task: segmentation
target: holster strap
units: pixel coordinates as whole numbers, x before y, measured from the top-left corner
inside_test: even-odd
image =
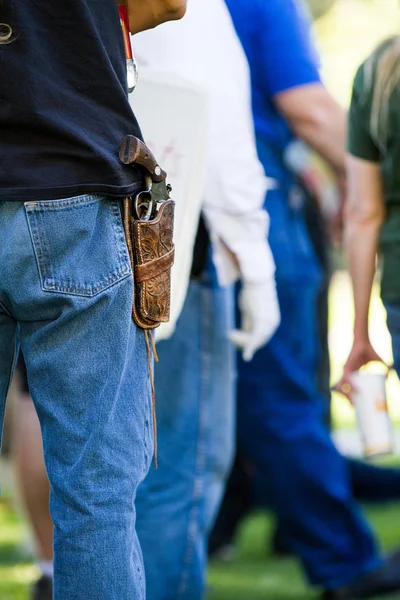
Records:
[[[166,254],[156,259],[140,265],[135,265],[135,279],[136,283],[141,283],[145,281],[149,280],[161,274],[165,271],[171,268],[174,262],[174,248]]]

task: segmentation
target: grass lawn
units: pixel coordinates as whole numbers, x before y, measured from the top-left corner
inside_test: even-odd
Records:
[[[272,521],[268,516],[261,514],[253,516],[244,523],[239,535],[239,550],[237,558],[228,564],[220,563],[215,563],[211,566],[209,578],[211,589],[208,600],[310,600],[318,599],[318,594],[311,592],[304,583],[301,570],[293,559],[275,559],[269,556],[267,543],[272,527]],[[400,505],[383,508],[368,509],[368,513],[387,550],[400,543]],[[387,597],[399,600],[400,594]]]
[[[267,555],[267,541],[272,528],[272,520],[264,514],[257,514],[248,519],[243,525],[239,534],[237,558],[229,563],[215,563],[211,565],[209,575],[210,592],[207,600],[313,600],[319,596],[309,590],[304,584],[301,572],[295,561],[290,559],[273,559]],[[7,504],[0,501],[0,600],[27,600],[29,584],[35,579],[36,571],[29,559],[25,558],[19,549],[23,533],[21,526]],[[379,509],[375,508],[367,510],[374,525],[379,533],[385,548],[389,549],[400,542],[400,506],[395,505]],[[400,595],[390,597],[399,600]]]
[[[28,600],[28,585],[37,576],[36,571],[30,559],[23,556],[20,546],[23,534],[22,527],[8,505],[4,501],[0,503],[0,600]]]

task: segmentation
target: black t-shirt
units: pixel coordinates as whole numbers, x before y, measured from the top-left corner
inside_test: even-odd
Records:
[[[0,45],[0,200],[56,199],[87,193],[103,194],[119,197],[133,193],[142,175],[136,168],[121,165],[118,158],[119,144],[125,134],[142,135],[128,102],[126,78],[126,58],[116,0],[2,0],[0,7],[0,22],[11,24],[15,39],[7,45]]]

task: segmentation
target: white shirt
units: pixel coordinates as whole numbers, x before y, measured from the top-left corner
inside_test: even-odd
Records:
[[[225,247],[229,248],[238,259],[242,276],[245,281],[257,283],[273,277],[275,266],[267,241],[269,220],[263,205],[269,181],[257,156],[251,107],[250,74],[245,55],[234,29],[228,10],[223,0],[189,0],[186,16],[182,20],[168,23],[133,37],[133,47],[139,63],[160,70],[177,74],[206,90],[209,96],[210,121],[203,200],[203,210],[214,246],[214,257],[221,285],[229,283],[238,278],[237,269]]]

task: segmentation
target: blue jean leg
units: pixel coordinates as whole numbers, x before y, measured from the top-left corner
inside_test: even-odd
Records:
[[[219,305],[218,312],[218,324],[215,323],[215,315],[212,309],[208,311],[209,320],[204,331],[213,331],[212,335],[208,334],[209,351],[208,388],[205,393],[209,403],[208,418],[206,430],[205,503],[205,523],[207,535],[211,532],[222,500],[234,457],[236,444],[236,367],[234,346],[228,341],[227,335],[234,328],[234,297],[233,290],[217,290],[215,295],[221,296],[219,300],[215,299]]]
[[[93,197],[83,197],[75,199],[32,204],[25,207],[17,203],[0,204],[0,265],[1,275],[0,300],[20,328],[20,340],[27,366],[29,385],[42,427],[46,465],[51,485],[51,511],[55,526],[54,538],[55,562],[54,600],[145,600],[145,583],[141,552],[135,529],[135,496],[137,487],[147,473],[153,450],[150,390],[144,336],[131,321],[133,285],[118,203]],[[7,330],[0,319],[0,347],[4,346]],[[11,350],[2,355],[0,373],[4,372],[3,360],[9,362]]]
[[[277,192],[270,195],[269,209],[271,220],[270,242],[277,266],[277,285],[282,318],[281,326],[269,344],[256,354],[252,362],[247,364],[239,360],[238,376],[239,438],[243,448],[262,476],[270,504],[288,533],[288,540],[293,551],[300,557],[311,583],[328,588],[340,587],[360,574],[377,566],[380,561],[372,534],[351,494],[348,466],[333,444],[323,420],[324,402],[318,390],[317,377],[318,343],[316,309],[321,277],[304,225],[301,211],[290,210],[286,197]]]
[[[227,290],[219,289],[208,276],[202,281],[191,281],[188,294],[173,337],[158,344],[159,362],[155,368],[159,446],[159,470],[152,469],[138,491],[138,534],[143,550],[148,590],[148,600],[199,600],[203,597],[206,562],[206,538],[210,520],[219,502],[230,461],[233,414],[221,414],[233,410],[232,350],[227,335],[231,321],[232,301]]]

